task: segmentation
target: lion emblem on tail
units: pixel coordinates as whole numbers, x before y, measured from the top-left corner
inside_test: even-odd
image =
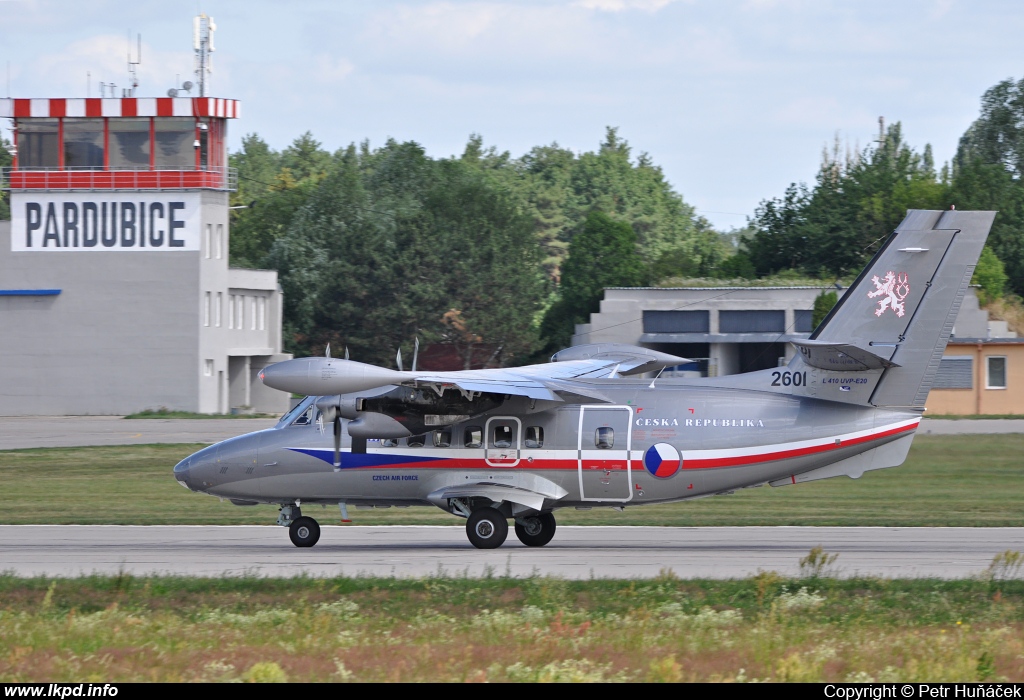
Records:
[[[905,313],[904,301],[910,290],[909,280],[906,272],[896,273],[888,271],[882,280],[876,275],[871,278],[877,290],[867,293],[868,298],[874,299],[881,297],[878,302],[878,307],[874,313],[879,318],[888,308],[892,309],[898,317],[903,317]]]

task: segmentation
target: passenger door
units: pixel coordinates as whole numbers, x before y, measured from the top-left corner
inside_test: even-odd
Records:
[[[630,454],[631,444],[632,408],[628,406],[582,406],[580,410],[578,437],[578,465],[581,499],[585,501],[628,501],[632,499]]]

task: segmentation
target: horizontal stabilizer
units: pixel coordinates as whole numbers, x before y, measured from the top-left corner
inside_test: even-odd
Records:
[[[792,344],[798,348],[805,364],[821,369],[836,371],[860,371],[899,367],[896,363],[862,348],[845,343],[811,340],[792,340]]]

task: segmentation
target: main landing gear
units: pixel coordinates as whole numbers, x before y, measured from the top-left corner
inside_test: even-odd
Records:
[[[317,521],[310,517],[301,515],[301,511],[298,505],[286,505],[281,507],[277,524],[289,527],[289,536],[293,544],[297,547],[312,547],[317,543],[320,537],[320,527]]]
[[[505,542],[509,530],[506,516],[494,507],[484,507],[475,509],[468,517],[466,527],[468,539],[476,547],[482,549],[491,549],[499,547]],[[550,542],[554,535],[556,527],[555,519],[552,513],[543,513],[538,515],[515,518],[515,534],[524,545],[534,547],[543,546]]]

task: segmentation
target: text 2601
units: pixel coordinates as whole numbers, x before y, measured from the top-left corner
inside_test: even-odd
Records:
[[[772,374],[772,381],[771,386],[806,386],[806,372],[774,371]]]

